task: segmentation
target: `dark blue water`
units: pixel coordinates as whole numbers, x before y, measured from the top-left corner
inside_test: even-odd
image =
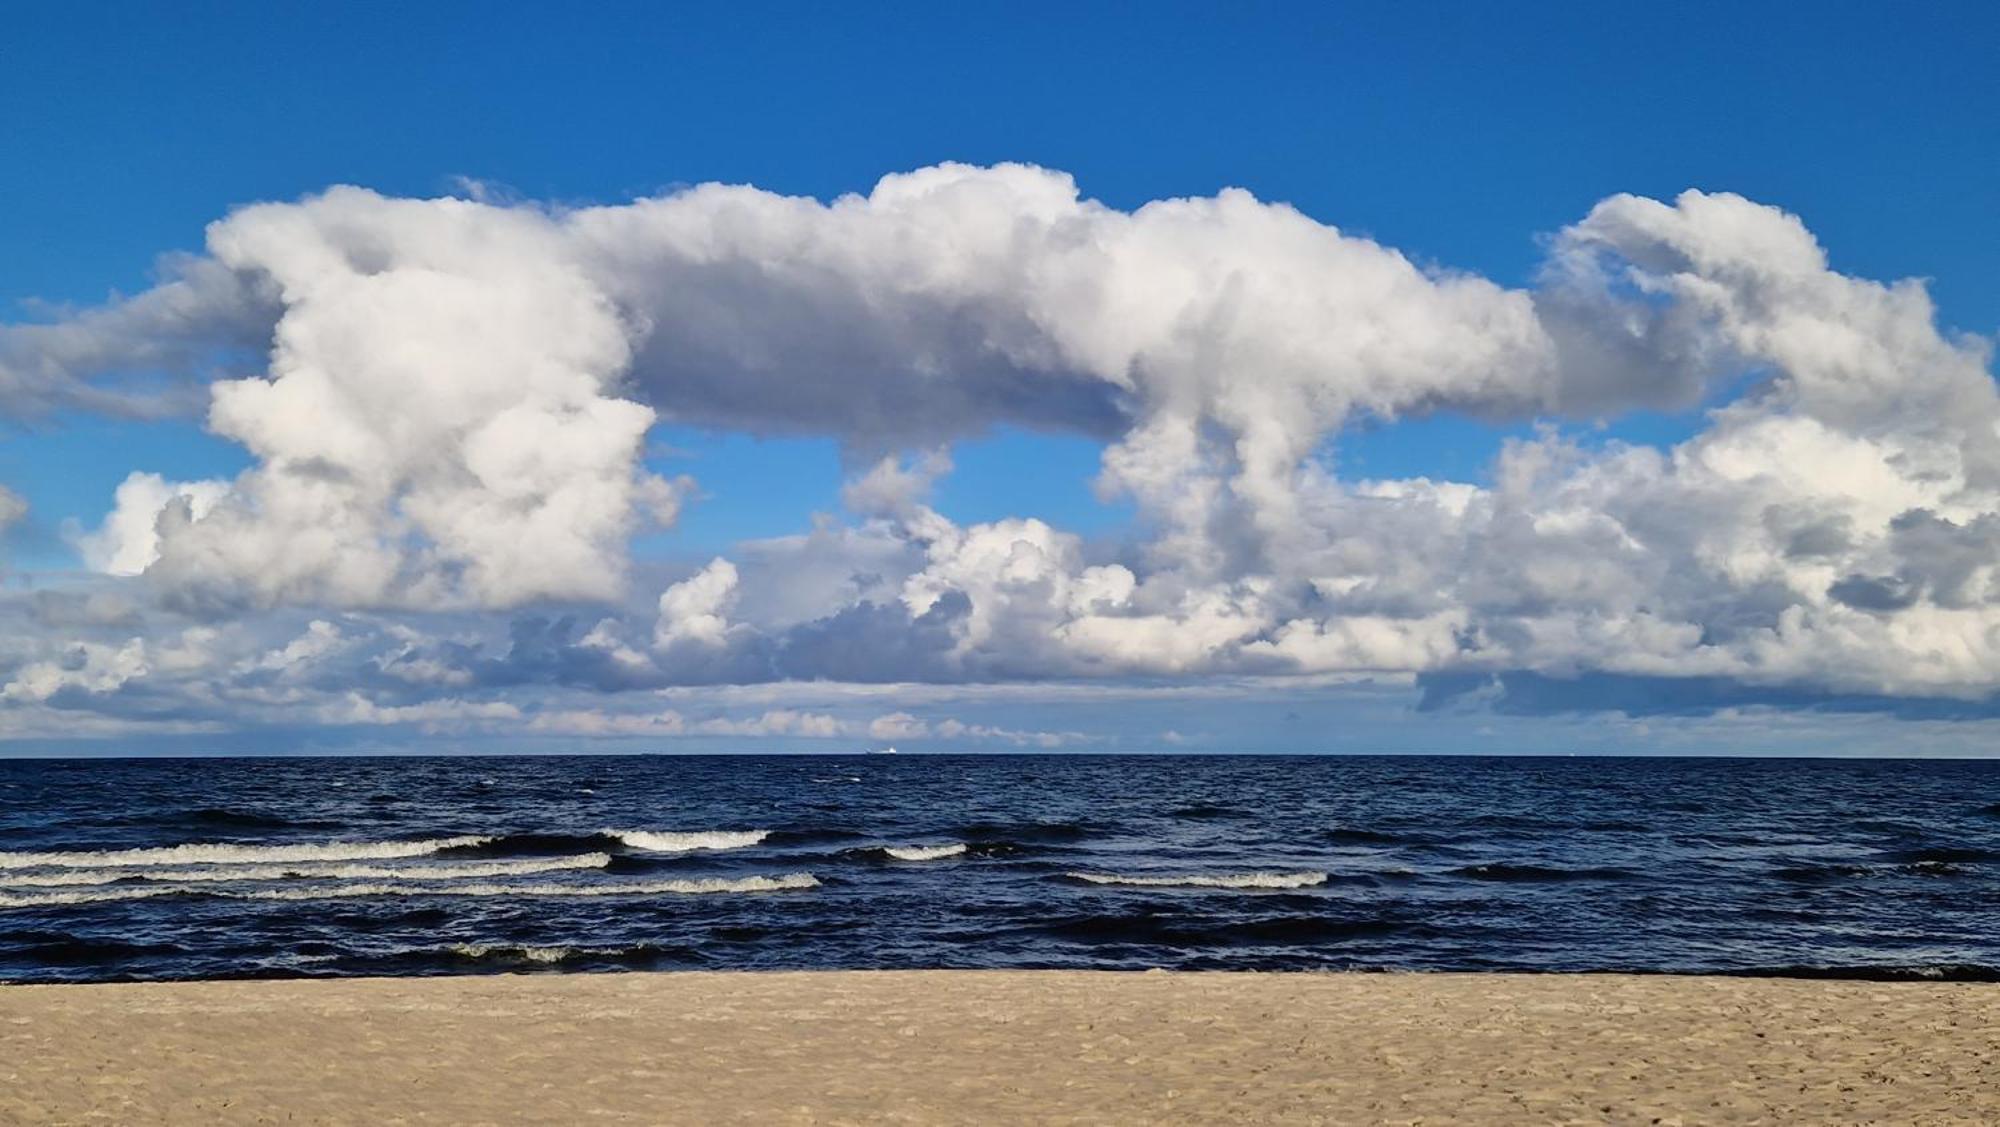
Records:
[[[668,968],[1040,967],[1312,968],[1765,973],[2000,978],[2000,762],[1431,758],[1424,757],[774,757],[245,759],[0,762],[0,979],[24,981]]]

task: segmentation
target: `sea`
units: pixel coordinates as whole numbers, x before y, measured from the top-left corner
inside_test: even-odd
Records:
[[[1713,973],[1893,979],[2000,980],[2000,761],[1471,757],[870,755],[93,759],[0,761],[0,981],[43,982],[776,968],[1030,968]]]

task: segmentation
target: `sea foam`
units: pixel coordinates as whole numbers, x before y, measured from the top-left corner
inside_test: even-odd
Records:
[[[239,900],[294,901],[383,897],[586,897],[751,893],[811,889],[821,884],[810,872],[785,875],[590,884],[522,883],[407,884],[393,883],[342,884],[294,888],[274,888],[243,891],[169,885],[22,895],[0,894],[0,908],[23,908],[144,899],[175,894],[195,894]]]
[[[885,847],[883,851],[889,857],[904,861],[917,862],[941,859],[961,855],[967,852],[968,847],[963,841],[936,845],[918,845],[894,847]]]
[[[133,849],[32,852],[0,852],[0,870],[51,867],[134,867],[166,865],[307,862],[391,859],[423,856],[447,849],[477,846],[495,840],[487,836],[461,836],[411,841],[347,841],[278,845],[226,843],[190,843],[177,846]]]
[[[810,872],[782,875],[569,885],[552,883],[404,885],[399,883],[340,885],[306,889],[274,889],[234,894],[246,899],[297,900],[378,896],[480,896],[581,897],[712,894],[800,890],[818,887],[820,883]]]
[[[611,829],[603,832],[632,848],[650,852],[722,851],[753,846],[765,840],[769,831],[710,831],[684,832]]]
[[[1224,889],[1288,889],[1323,885],[1330,877],[1323,871],[1281,872],[1260,871],[1234,874],[1132,875],[1105,873],[1069,872],[1064,874],[1068,878],[1098,885],[1171,888],[1176,887]]]
[[[578,949],[567,946],[509,946],[471,943],[473,944],[455,944],[447,949],[452,953],[466,959],[481,960],[496,956],[504,957],[515,956],[527,961],[546,964],[558,963],[578,953]]]
[[[159,883],[243,882],[294,879],[368,879],[445,880],[476,879],[578,869],[602,868],[612,860],[608,853],[593,853],[580,856],[462,864],[420,864],[392,866],[324,862],[287,865],[263,864],[235,864],[202,869],[129,868],[115,869],[76,869],[53,873],[0,873],[0,887],[42,887],[104,885],[137,878]]]

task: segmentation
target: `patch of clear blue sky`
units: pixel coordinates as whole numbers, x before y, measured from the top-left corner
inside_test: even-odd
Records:
[[[62,534],[66,520],[94,526],[111,506],[115,488],[132,472],[154,472],[175,480],[232,477],[251,463],[244,449],[183,422],[155,422],[67,414],[23,430],[0,430],[0,481],[21,494],[29,504],[29,516],[23,527],[9,531],[12,564],[30,570],[61,570],[78,566],[77,556]]]
[[[760,438],[679,427],[658,427],[646,461],[654,471],[670,476],[688,473],[699,485],[672,532],[643,539],[641,552],[700,555],[721,552],[737,541],[804,532],[813,513],[839,513],[843,478],[860,469],[843,462],[838,445],[830,439]],[[1008,428],[957,444],[953,450],[954,471],[937,484],[933,504],[961,524],[1033,515],[1063,529],[1087,535],[1104,532],[1130,517],[1130,504],[1099,502],[1091,487],[1099,469],[1100,443],[1071,435],[1045,435]]]
[[[1667,197],[1688,186],[1732,190],[1800,212],[1845,271],[1878,278],[1929,276],[1947,324],[1988,333],[2000,324],[2000,227],[1991,217],[2000,189],[2000,69],[1991,64],[2000,4],[1757,4],[1185,4],[723,5],[480,3],[285,5],[193,3],[9,5],[0,25],[0,316],[33,298],[84,303],[143,287],[157,252],[199,247],[203,225],[234,203],[295,197],[339,181],[405,194],[439,194],[467,175],[543,200],[616,201],[710,178],[823,196],[866,188],[882,173],[944,160],[1028,160],[1075,172],[1085,192],[1119,207],[1236,184],[1401,248],[1419,260],[1525,283],[1538,256],[1536,240],[1617,190]],[[0,478],[36,504],[35,543],[65,515],[95,521],[128,468],[189,478],[233,471],[242,455],[191,425],[90,422],[0,440]],[[796,530],[837,497],[838,455],[827,442],[697,435],[689,465],[711,496],[688,512],[683,548]],[[959,520],[1030,512],[1087,529],[1118,520],[1089,497],[1097,450],[1085,440],[1007,433],[961,448],[939,503]],[[1357,431],[1341,439],[1342,467],[1373,476],[1413,473],[1476,479],[1508,430],[1449,418]],[[1693,427],[1696,414],[1624,420],[1607,433],[1670,442]]]

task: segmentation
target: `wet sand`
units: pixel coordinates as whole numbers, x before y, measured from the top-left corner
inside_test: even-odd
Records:
[[[684,973],[0,987],[0,1123],[328,1123],[411,1124],[1020,1123],[2000,1123],[2000,986],[1663,977],[926,971],[922,972]]]

